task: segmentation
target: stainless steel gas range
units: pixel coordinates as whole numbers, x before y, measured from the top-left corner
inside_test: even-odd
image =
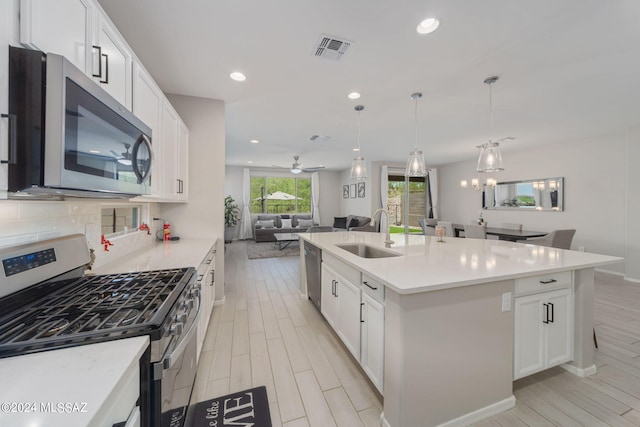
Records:
[[[89,252],[84,235],[79,234],[60,238],[0,249],[0,358],[11,357],[37,352],[143,335],[150,336],[151,347],[141,361],[141,385],[140,404],[143,426],[183,427],[196,373],[196,329],[201,306],[194,267],[91,276],[83,276],[84,265],[89,262]]]

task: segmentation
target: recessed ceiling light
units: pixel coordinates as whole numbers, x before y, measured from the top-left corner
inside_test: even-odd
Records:
[[[251,141],[250,139],[250,143],[254,144],[258,144],[260,141],[256,139],[252,139]]]
[[[358,148],[353,148],[352,151],[354,152],[358,152],[361,150]]]
[[[90,153],[95,154],[100,154],[100,151],[98,150],[89,150]]]
[[[361,97],[361,94],[357,92],[352,92],[348,94],[348,98],[353,100],[358,99]]]
[[[438,19],[434,18],[429,18],[424,20],[418,25],[416,30],[420,34],[428,34],[433,32],[439,27],[440,23]]]
[[[249,164],[253,164],[253,161],[250,160],[246,162]]]
[[[243,73],[239,72],[233,72],[230,74],[230,78],[236,81],[244,81],[246,80],[246,76]]]

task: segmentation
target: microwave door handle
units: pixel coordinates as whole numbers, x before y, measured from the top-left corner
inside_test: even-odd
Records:
[[[149,177],[151,170],[152,157],[151,144],[146,135],[140,133],[140,135],[134,144],[132,150],[132,165],[134,173],[138,179],[138,182],[141,183],[145,182]],[[146,146],[149,154],[149,160],[148,165],[146,170],[142,171],[139,168],[137,159],[139,150],[143,144]]]
[[[8,118],[9,120],[8,133],[9,131],[9,142],[8,159],[0,161],[1,164],[8,164],[13,165],[17,164],[17,116],[14,114],[1,114],[1,118]]]
[[[163,359],[163,368],[168,369],[172,366],[173,362],[181,356],[190,340],[197,329],[198,320],[199,318],[202,306],[201,301],[201,296],[202,295],[198,294],[198,308],[196,314],[190,327],[186,334],[183,335],[181,339],[172,352]]]

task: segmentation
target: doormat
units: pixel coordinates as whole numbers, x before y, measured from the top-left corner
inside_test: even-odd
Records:
[[[280,250],[277,244],[273,242],[257,242],[248,241],[246,247],[248,259],[252,259],[271,258],[280,257],[299,256],[300,250],[298,242],[287,242],[290,243],[285,249]]]
[[[189,410],[194,412],[193,417],[189,417],[192,421],[191,427],[232,426],[271,427],[271,423],[269,407],[265,385],[259,387],[250,389],[198,403]]]

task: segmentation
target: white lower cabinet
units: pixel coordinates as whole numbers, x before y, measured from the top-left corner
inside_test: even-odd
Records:
[[[358,286],[351,283],[324,263],[322,267],[321,292],[321,312],[349,350],[359,361],[360,358],[360,290]]]
[[[514,297],[515,323],[514,352],[514,380],[569,361],[573,359],[573,337],[574,321],[573,292],[571,287],[525,296]]]
[[[384,366],[384,306],[382,302],[384,293],[382,285],[374,284],[375,292],[371,291],[372,281],[365,289],[365,284],[361,281],[362,273],[332,258],[327,262],[323,256],[321,279],[321,311],[326,320],[334,329],[345,346],[360,363],[363,369],[377,389],[382,393],[383,388]]]
[[[215,294],[215,258],[217,241],[212,247],[198,267],[196,274],[198,275],[197,282],[199,285],[201,305],[200,317],[198,321],[197,338],[197,357],[198,361],[202,350],[214,304]]]
[[[360,362],[363,368],[373,383],[381,393],[383,389],[384,357],[384,306],[370,296],[363,292],[361,306],[361,355]]]

